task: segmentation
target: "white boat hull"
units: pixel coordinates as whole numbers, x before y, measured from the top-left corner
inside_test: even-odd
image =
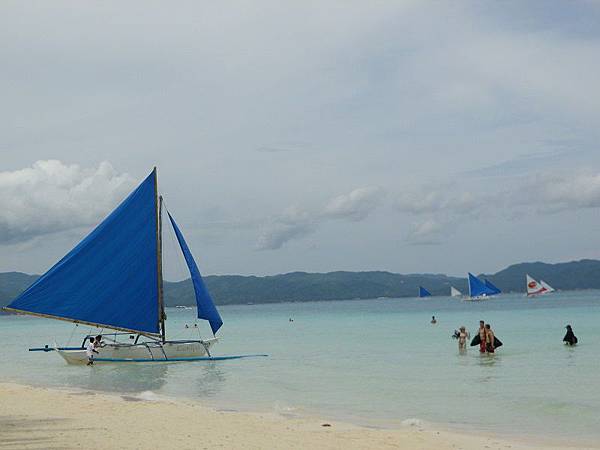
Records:
[[[494,296],[476,296],[474,297],[466,297],[462,300],[467,301],[484,301],[489,300]]]
[[[103,347],[96,349],[98,353],[93,355],[94,363],[142,362],[173,362],[191,360],[202,358],[210,357],[210,348],[219,340],[216,338],[200,341],[168,341],[164,343],[158,342],[148,342],[136,344],[128,344],[124,345],[116,344],[108,344]],[[87,364],[89,360],[85,349],[70,350],[62,350],[56,349],[60,356],[69,364]]]

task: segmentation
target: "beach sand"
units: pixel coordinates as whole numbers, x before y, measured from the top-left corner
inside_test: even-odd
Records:
[[[418,425],[394,430],[368,428],[310,418],[304,419],[283,418],[275,415],[217,411],[192,402],[168,400],[147,400],[143,397],[41,388],[0,382],[0,449],[55,449],[62,448],[113,449],[149,449],[153,448],[184,449],[390,449],[514,449],[535,449],[568,448],[547,444],[514,442],[489,436],[471,435],[431,429]]]

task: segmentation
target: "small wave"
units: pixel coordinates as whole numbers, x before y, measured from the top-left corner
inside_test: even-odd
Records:
[[[152,391],[143,391],[136,396],[138,399],[148,401],[160,401],[161,399],[157,394]]]
[[[423,426],[423,422],[420,419],[416,418],[410,418],[403,420],[401,423],[402,426],[408,426],[419,427]]]
[[[283,417],[290,418],[296,418],[301,416],[300,412],[299,412],[298,408],[288,405],[283,405],[279,403],[275,403],[273,407],[274,412],[279,415]]]

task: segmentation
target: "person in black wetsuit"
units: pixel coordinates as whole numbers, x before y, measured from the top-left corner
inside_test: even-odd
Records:
[[[571,325],[567,325],[566,327],[567,331],[563,339],[563,342],[568,345],[572,346],[576,344],[577,344],[578,340],[576,336],[574,334]]]

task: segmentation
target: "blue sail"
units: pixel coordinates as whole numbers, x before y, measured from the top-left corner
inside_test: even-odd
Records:
[[[419,286],[419,297],[430,297],[431,295],[431,294],[428,290],[421,286]]]
[[[501,293],[501,290],[498,288],[492,283],[489,280],[485,279],[485,284],[492,292],[493,290],[493,295],[496,295]]]
[[[469,292],[471,297],[485,296],[494,295],[495,293],[480,280],[472,274],[468,272],[469,284]]]
[[[156,175],[154,171],[103,221],[73,249],[12,302],[8,305],[7,310],[27,313],[122,330],[154,334],[159,333],[158,316],[157,231]]]
[[[205,285],[195,261],[182,234],[170,213],[168,213],[170,221],[172,225],[179,243],[189,270],[193,284],[196,298],[198,318],[208,320],[214,335],[218,330],[222,326],[223,322]]]

